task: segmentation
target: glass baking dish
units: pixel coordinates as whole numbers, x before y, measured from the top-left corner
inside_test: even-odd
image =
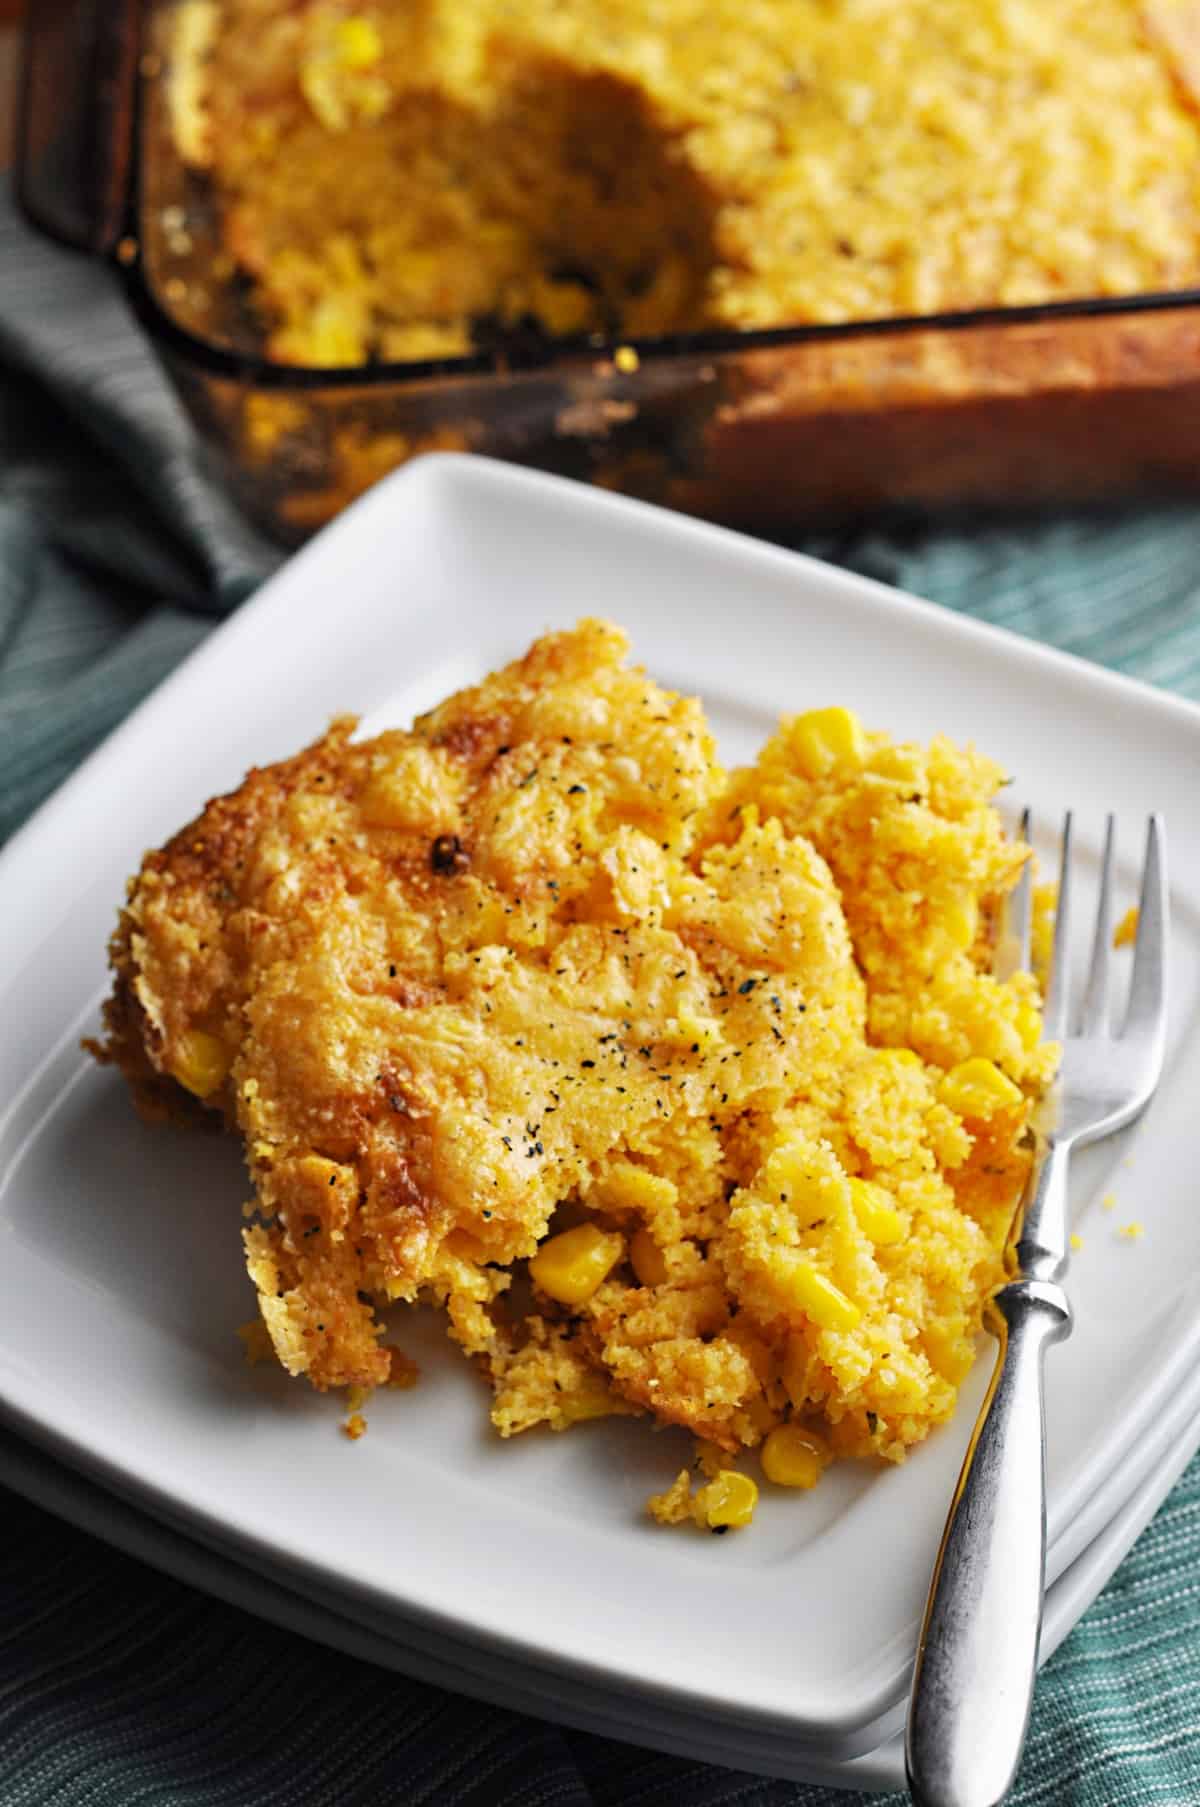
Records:
[[[748,529],[777,535],[890,507],[1015,507],[1200,490],[1200,291],[756,332],[719,331],[646,341],[556,340],[521,332],[498,336],[487,353],[438,361],[324,369],[281,364],[266,356],[236,273],[219,243],[212,195],[176,151],[166,106],[172,0],[37,0],[27,25],[17,190],[27,215],[45,232],[111,261],[221,476],[251,516],[286,544],[300,541],[391,468],[428,449],[471,450],[575,476]]]

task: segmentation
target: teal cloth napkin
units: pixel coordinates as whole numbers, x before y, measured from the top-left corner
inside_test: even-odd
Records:
[[[250,1618],[135,1563],[0,1490],[0,1800],[8,1807],[185,1807],[450,1803],[479,1807],[835,1807],[869,1799],[680,1761],[491,1709],[377,1670]],[[188,427],[104,270],[35,239],[0,201],[0,838],[11,832],[113,725],[270,571],[279,558],[207,481]],[[1200,510],[1165,506],[1021,521],[913,522],[802,542],[806,550],[1195,698],[1200,698]],[[1197,1807],[1200,1795],[1200,1459],[1195,1462],[1091,1612],[1043,1672],[1014,1807]]]

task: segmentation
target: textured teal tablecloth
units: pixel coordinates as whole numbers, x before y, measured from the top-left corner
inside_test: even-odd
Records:
[[[469,1807],[836,1807],[862,1798],[695,1765],[521,1719],[364,1666],[215,1603],[62,1526],[0,1489],[0,1804],[4,1807],[243,1807],[353,1807],[357,1802]],[[14,829],[87,752],[269,570],[278,556],[239,521],[201,476],[185,424],[103,272],[31,238],[0,202],[0,837]],[[1032,522],[923,525],[805,544],[807,549],[979,616],[1200,699],[1200,510],[1177,507]],[[1107,1590],[1044,1672],[1014,1807],[1200,1807],[1200,1460],[1193,1465]]]

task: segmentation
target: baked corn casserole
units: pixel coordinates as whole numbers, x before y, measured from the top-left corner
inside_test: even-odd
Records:
[[[359,740],[348,717],[295,757],[252,773],[141,864],[110,949],[115,978],[98,1055],[122,1069],[146,1118],[220,1118],[242,1138],[254,1192],[243,1234],[267,1352],[320,1389],[350,1387],[353,1436],[369,1389],[411,1381],[414,1367],[390,1340],[394,1301],[444,1306],[450,1334],[491,1382],[493,1423],[502,1436],[624,1413],[692,1431],[699,1463],[650,1503],[655,1516],[719,1527],[749,1518],[757,1484],[738,1460],[752,1450],[768,1483],[809,1488],[835,1456],[898,1459],[953,1412],[1028,1163],[1025,1126],[1053,1068],[1033,977],[991,977],[988,936],[1029,851],[1006,838],[991,800],[1006,778],[994,762],[947,740],[897,745],[838,706],[785,718],[752,767],[723,772],[700,705],[629,667],[621,630],[586,620],[401,730]]]
[[[231,273],[239,273],[274,358],[323,367],[462,354],[511,329],[628,335],[841,321],[1184,287],[1200,282],[1200,126],[1194,108],[1199,38],[1195,0],[735,0],[406,0],[182,0],[172,15],[170,105],[177,150],[209,182]]]

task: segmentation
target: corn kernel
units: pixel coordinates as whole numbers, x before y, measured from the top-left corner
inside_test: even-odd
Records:
[[[1084,1238],[1078,1233],[1071,1233],[1069,1240],[1071,1250],[1077,1252],[1083,1248],[1084,1244]]]
[[[633,347],[622,345],[615,351],[613,361],[616,369],[623,374],[632,374],[638,370],[640,362],[638,354]]]
[[[220,1037],[202,1030],[189,1030],[179,1038],[175,1056],[170,1068],[173,1077],[192,1094],[203,1099],[215,1092],[223,1082],[232,1063],[232,1052]]]
[[[345,69],[357,71],[371,68],[382,56],[382,44],[378,28],[372,20],[361,16],[346,18],[338,23],[335,38],[335,54],[340,65]]]
[[[927,1325],[920,1335],[920,1346],[934,1371],[956,1387],[964,1380],[975,1360],[975,1350],[973,1338],[934,1323]]]
[[[751,1523],[758,1496],[757,1486],[751,1478],[732,1468],[719,1474],[696,1492],[693,1503],[693,1510],[698,1522],[712,1529],[727,1527],[742,1527]]]
[[[1043,975],[1049,970],[1057,908],[1057,885],[1049,883],[1034,886],[1033,901],[1031,943],[1032,966],[1036,974]]]
[[[829,1447],[819,1435],[795,1424],[786,1424],[774,1429],[764,1442],[761,1457],[763,1471],[767,1479],[779,1486],[806,1489],[814,1487],[831,1459]]]
[[[1015,1014],[1015,1027],[1023,1045],[1028,1050],[1034,1049],[1042,1038],[1042,1015],[1034,1004],[1026,1001],[1020,1004]]]
[[[821,778],[840,768],[860,766],[866,755],[866,741],[861,723],[854,713],[840,706],[806,712],[791,722],[789,737],[792,748],[804,773],[811,778]]]
[[[1120,1226],[1117,1234],[1123,1239],[1131,1242],[1140,1240],[1145,1234],[1144,1224],[1137,1220],[1133,1220],[1127,1224]]]
[[[978,906],[974,897],[968,896],[955,899],[946,907],[943,917],[943,926],[953,945],[957,948],[965,951],[973,946],[978,934],[979,920]]]
[[[878,1051],[876,1058],[880,1060],[886,1060],[894,1065],[920,1068],[923,1064],[919,1055],[913,1050],[905,1048],[892,1048]]]
[[[788,1248],[778,1248],[771,1252],[771,1271],[777,1292],[820,1328],[841,1331],[852,1329],[861,1319],[860,1309],[839,1287],[798,1251]]]
[[[877,1246],[891,1246],[902,1240],[904,1235],[903,1219],[890,1201],[890,1196],[882,1186],[857,1178],[851,1178],[849,1185],[852,1206],[860,1227],[871,1242]]]
[[[542,1244],[529,1264],[530,1273],[538,1287],[556,1301],[571,1306],[580,1305],[592,1296],[624,1253],[624,1240],[620,1235],[607,1233],[592,1224],[584,1224],[555,1236]]]
[[[991,1061],[981,1057],[973,1057],[948,1070],[939,1087],[938,1099],[961,1117],[971,1120],[986,1120],[1006,1112],[1011,1112],[1023,1105],[1023,1095],[1019,1087]]]
[[[1139,911],[1137,906],[1132,906],[1125,912],[1116,928],[1113,938],[1113,947],[1118,948],[1132,944],[1136,938],[1139,920]]]
[[[667,1265],[662,1251],[646,1228],[642,1227],[634,1233],[630,1243],[630,1258],[636,1277],[642,1286],[652,1287],[664,1284],[668,1277]]]

